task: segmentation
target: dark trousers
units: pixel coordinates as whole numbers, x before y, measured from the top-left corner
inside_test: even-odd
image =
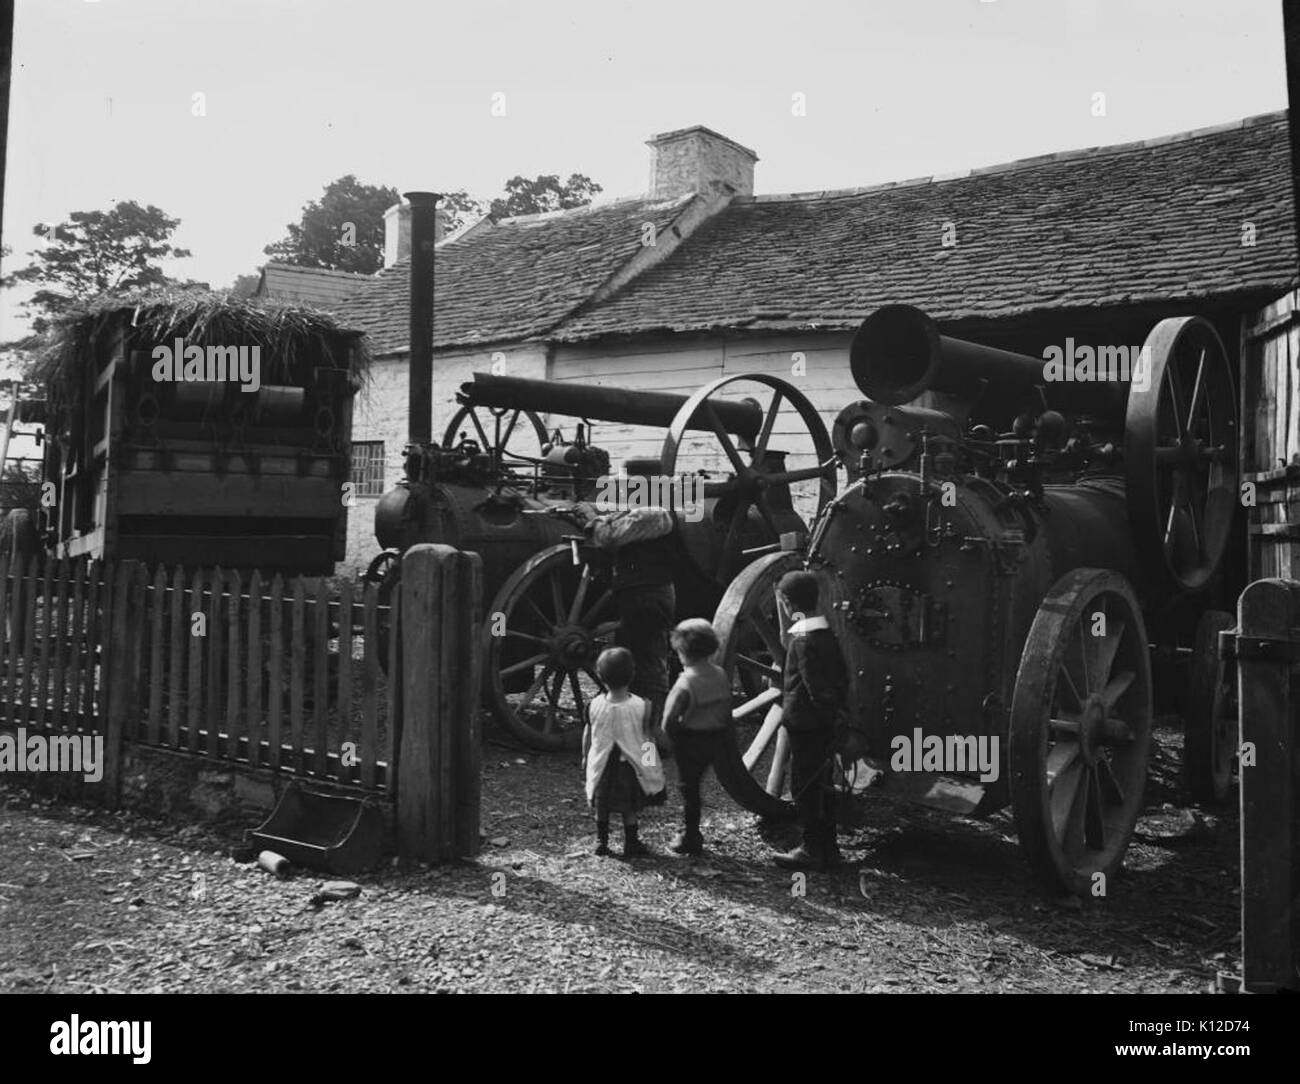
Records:
[[[670,648],[669,635],[675,620],[675,590],[672,584],[625,587],[616,590],[616,605],[621,624],[615,639],[616,644],[631,651],[636,670],[629,692],[648,700],[653,714],[649,725],[657,725],[670,686],[668,662]]]
[[[833,731],[820,729],[809,731],[789,731],[791,791],[799,821],[803,831],[803,845],[810,853],[820,856],[833,851],[836,846],[836,831],[830,758],[832,750]]]
[[[726,730],[698,731],[687,730],[678,725],[671,728],[669,736],[673,744],[684,808],[685,827],[688,835],[699,835],[702,808],[701,789],[702,778],[709,767],[716,764],[722,752],[722,744],[727,738]]]

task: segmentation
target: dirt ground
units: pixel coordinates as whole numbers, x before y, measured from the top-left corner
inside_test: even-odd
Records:
[[[200,827],[43,801],[14,786],[0,787],[0,990],[21,992],[486,991],[1044,991],[1203,992],[1220,972],[1239,971],[1236,810],[1193,811],[1177,781],[1181,734],[1159,729],[1143,815],[1123,873],[1103,899],[1052,899],[1034,887],[1014,839],[1009,812],[985,821],[960,819],[891,800],[886,787],[865,798],[865,824],[840,835],[848,861],[841,873],[807,875],[806,892],[769,861],[770,846],[791,843],[788,833],[769,837],[713,783],[706,792],[706,856],[691,861],[666,854],[680,806],[646,811],[643,837],[662,855],[628,862],[595,856],[576,755],[539,755],[508,747],[498,736],[485,747],[483,822],[487,838],[479,862],[436,868],[396,869],[358,878],[360,897],[322,904],[311,902],[326,878],[306,872],[284,881],[229,857],[230,841]]]

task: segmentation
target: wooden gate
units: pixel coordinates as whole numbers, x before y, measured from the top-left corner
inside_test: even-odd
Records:
[[[1243,984],[1248,991],[1300,989],[1300,379],[1300,290],[1289,293],[1258,313],[1243,330],[1241,409],[1243,482],[1254,486],[1244,494],[1249,507],[1248,584],[1238,602],[1238,627],[1221,634],[1221,655],[1236,662],[1238,687],[1241,826],[1241,867]]]
[[[1300,582],[1266,578],[1249,584],[1238,603],[1238,628],[1224,634],[1227,655],[1236,657],[1240,695],[1242,936],[1243,982],[1248,991],[1300,990]]]
[[[1249,516],[1248,580],[1273,577],[1300,579],[1300,290],[1291,292],[1259,312],[1243,333],[1241,406],[1243,482],[1254,485],[1254,505]]]

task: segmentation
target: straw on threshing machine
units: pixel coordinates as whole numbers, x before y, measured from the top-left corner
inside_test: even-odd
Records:
[[[1230,366],[1214,326],[1197,316],[1163,320],[1150,332],[1132,384],[1044,383],[1044,361],[941,336],[931,320],[915,308],[889,305],[863,322],[850,347],[853,378],[867,399],[845,405],[833,427],[834,446],[849,475],[849,486],[823,509],[805,552],[766,554],[744,569],[728,589],[714,620],[724,642],[719,658],[735,675],[768,673],[783,661],[773,587],[783,572],[802,566],[816,572],[852,681],[845,750],[886,765],[901,747],[894,739],[937,736],[949,750],[974,751],[969,738],[1000,740],[997,779],[981,781],[973,771],[898,773],[886,782],[953,811],[983,815],[1010,805],[1029,862],[1046,880],[1082,894],[1120,865],[1142,805],[1153,718],[1153,650],[1176,645],[1199,620],[1199,641],[1210,640],[1227,615],[1207,608],[1214,597],[1235,597],[1238,587],[1215,582],[1238,509],[1236,407]],[[787,812],[775,691],[752,701],[721,779],[739,802],[763,814]],[[1204,707],[1189,719],[1187,741],[1201,793],[1223,792],[1235,752],[1231,729]],[[1192,655],[1194,686],[1215,690],[1213,650]]]
[[[19,417],[43,425],[42,491],[35,532],[25,527],[14,534],[20,549],[73,559],[140,560],[151,566],[250,568],[301,575],[331,574],[346,542],[345,484],[349,481],[352,400],[366,361],[360,337],[316,310],[182,291],[101,299],[63,321],[37,367],[47,397],[23,404]],[[161,347],[175,354],[175,368],[158,367]],[[257,361],[257,380],[240,382],[241,360],[246,374]]]
[[[383,549],[368,571],[391,591],[404,549],[421,542],[437,542],[480,553],[484,568],[485,701],[505,727],[533,747],[552,750],[577,744],[586,701],[600,689],[594,674],[595,658],[613,639],[617,622],[608,561],[590,547],[572,545],[581,528],[571,506],[596,499],[599,481],[610,474],[609,454],[591,442],[593,422],[665,429],[654,472],[661,478],[700,484],[702,515],[679,516],[674,542],[678,549],[677,596],[680,617],[710,614],[730,578],[758,555],[777,549],[782,535],[806,534],[808,527],[794,501],[820,511],[835,493],[835,464],[830,438],[815,408],[796,387],[766,374],[732,376],[715,381],[689,396],[541,381],[479,373],[459,391],[461,406],[438,443],[432,442],[432,219],[437,196],[408,192],[412,213],[410,436],[403,480],[377,504],[374,533]],[[546,429],[537,411],[576,420],[572,441]],[[789,465],[774,441],[800,458]]]

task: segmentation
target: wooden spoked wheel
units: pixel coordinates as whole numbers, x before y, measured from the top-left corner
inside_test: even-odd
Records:
[[[788,798],[788,766],[780,720],[781,673],[785,658],[775,595],[776,585],[784,574],[802,567],[798,554],[780,551],[762,556],[748,566],[730,583],[712,622],[721,644],[715,659],[731,677],[734,703],[732,738],[721,761],[715,767],[720,782],[734,800],[744,808],[767,817],[786,818],[793,816],[794,806]]]
[[[576,748],[580,742],[588,701],[602,690],[594,669],[601,650],[613,645],[617,622],[613,595],[603,571],[586,560],[575,566],[570,545],[557,545],[538,553],[509,577],[486,612],[483,627],[485,697],[489,706],[502,725],[530,747],[546,750]]]
[[[1234,761],[1238,746],[1238,705],[1235,667],[1220,659],[1218,653],[1218,634],[1234,627],[1236,622],[1230,613],[1207,609],[1199,619],[1193,649],[1184,737],[1184,764],[1186,780],[1193,800],[1207,804],[1220,804],[1226,799],[1231,788]]]
[[[521,408],[499,408],[476,405],[467,405],[461,407],[450,420],[444,432],[442,445],[445,449],[455,447],[463,437],[476,440],[482,449],[492,456],[494,466],[498,469],[513,462],[529,463],[542,457],[542,448],[547,442],[547,432],[540,418],[535,412]]]
[[[716,536],[710,553],[697,550],[705,541],[704,534],[695,531],[687,540],[696,564],[726,585],[748,561],[745,551],[777,543],[783,530],[779,519],[790,520],[784,487],[789,487],[790,503],[809,525],[836,494],[837,478],[833,447],[823,420],[811,402],[788,382],[766,374],[739,374],[718,379],[696,391],[679,410],[666,433],[661,452],[662,471],[667,478],[687,473],[687,460],[700,458],[730,473],[729,479],[704,480],[703,499],[712,502],[712,520]],[[728,433],[713,406],[723,389],[742,382],[758,385],[762,424],[751,440]],[[784,469],[786,456],[806,461],[795,469]],[[704,424],[712,431],[704,436],[691,431]]]
[[[1224,347],[1212,325],[1198,316],[1162,320],[1149,334],[1143,348],[1142,381],[1130,389],[1126,414],[1125,467],[1130,520],[1141,565],[1173,591],[1198,590],[1212,578],[1227,548],[1238,503],[1237,413],[1233,379]]]
[[[1084,568],[1069,573],[1057,581],[1039,607],[1022,652],[1011,707],[1009,742],[1010,791],[1020,842],[1033,869],[1048,885],[1081,895],[1093,892],[1097,873],[1108,878],[1119,868],[1141,808],[1151,730],[1151,681],[1146,632],[1140,608],[1125,578],[1114,571]]]

